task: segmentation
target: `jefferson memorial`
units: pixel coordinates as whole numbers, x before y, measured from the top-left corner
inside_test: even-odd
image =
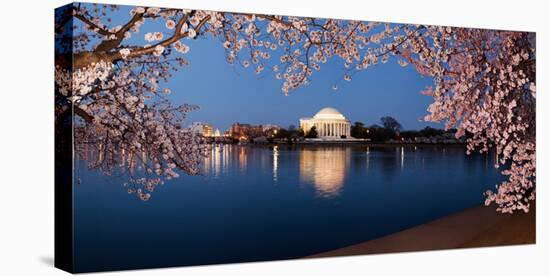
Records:
[[[313,118],[300,118],[300,128],[307,134],[314,125],[315,127],[319,138],[332,139],[340,139],[345,136],[345,138],[351,138],[350,133],[351,129],[351,125],[350,121],[346,119],[346,117],[337,110],[333,108],[329,107],[325,107],[315,114]]]

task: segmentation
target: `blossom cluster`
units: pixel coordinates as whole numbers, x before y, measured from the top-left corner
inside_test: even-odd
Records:
[[[105,81],[110,75],[114,64],[101,61],[103,62],[94,63],[85,68],[73,71],[64,68],[60,66],[56,66],[55,75],[55,81],[58,86],[59,93],[67,97],[68,100],[72,102],[78,102],[85,96],[92,91],[95,81]]]
[[[441,27],[429,27],[425,33],[410,40],[409,51],[403,50],[403,57],[413,64],[418,72],[434,77],[434,86],[426,89],[423,93],[433,97],[434,101],[428,108],[429,114],[425,119],[429,121],[445,122],[447,128],[457,128],[456,137],[467,136],[468,153],[476,151],[483,153],[494,152],[498,159],[496,165],[508,179],[496,186],[496,191],[488,190],[486,204],[496,203],[500,212],[511,213],[518,210],[528,211],[532,202],[535,198],[536,165],[536,128],[535,111],[536,101],[535,64],[536,58],[534,33]]]

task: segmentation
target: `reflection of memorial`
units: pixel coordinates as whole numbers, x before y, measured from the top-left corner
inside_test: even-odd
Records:
[[[302,149],[299,153],[299,160],[300,180],[313,183],[318,195],[325,197],[331,197],[339,195],[344,184],[346,172],[348,168],[351,153],[349,148],[316,148],[312,149]]]

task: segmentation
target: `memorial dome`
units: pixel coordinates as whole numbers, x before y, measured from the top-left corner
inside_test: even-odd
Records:
[[[339,111],[334,108],[330,107],[325,107],[315,114],[313,118],[318,119],[325,119],[342,120],[346,120],[346,119]]]

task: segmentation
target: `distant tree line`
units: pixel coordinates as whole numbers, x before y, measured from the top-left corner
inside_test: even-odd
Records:
[[[385,116],[380,118],[379,123],[367,126],[362,122],[356,121],[351,127],[351,137],[361,139],[369,139],[370,142],[378,143],[382,143],[394,141],[415,141],[415,139],[421,137],[425,138],[440,137],[446,135],[449,137],[453,137],[456,132],[456,129],[445,130],[435,128],[428,126],[420,130],[404,130],[401,124],[394,118],[390,116]],[[267,137],[267,142],[273,142],[277,140],[283,140],[289,143],[292,143],[307,138],[318,138],[318,132],[315,126],[308,130],[306,130],[299,128],[294,125],[291,125],[287,128],[281,128]]]
[[[274,136],[270,138],[271,142],[274,139],[283,139],[290,143],[297,140],[305,137],[306,136],[304,132],[301,128],[297,128],[295,125],[291,125],[287,128],[280,128]]]
[[[366,139],[370,139],[371,142],[387,142],[391,140],[397,140],[408,139],[413,140],[418,137],[425,137],[427,138],[441,136],[448,133],[454,134],[457,129],[446,130],[438,129],[428,126],[420,130],[403,130],[402,126],[395,118],[387,116],[380,118],[380,124],[373,124],[367,127],[363,122],[355,122],[351,128],[351,135],[353,138]]]

